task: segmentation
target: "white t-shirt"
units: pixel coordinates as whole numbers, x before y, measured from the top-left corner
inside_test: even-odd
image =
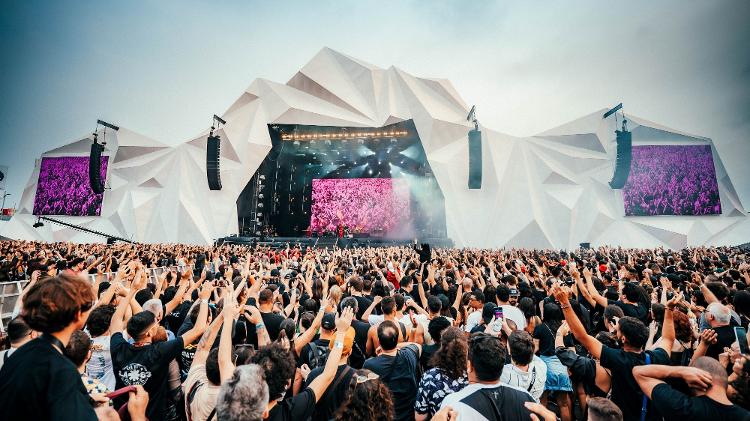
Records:
[[[3,351],[0,351],[0,369],[1,369],[5,362],[7,358],[11,356],[13,352],[15,352],[17,348],[12,347],[8,349]]]
[[[503,317],[512,320],[516,325],[518,330],[523,330],[526,326],[526,319],[522,311],[516,307],[511,305],[502,305],[503,313]]]
[[[538,402],[544,390],[547,372],[547,366],[539,357],[534,356],[528,368],[528,371],[523,371],[512,364],[506,364],[503,369],[500,380],[504,384],[529,392],[536,401]],[[533,379],[533,385],[529,388],[530,384]]]
[[[182,386],[185,398],[186,412],[190,412],[193,421],[205,421],[215,408],[218,395],[220,390],[220,386],[216,386],[210,383],[207,377],[205,364],[193,364],[190,369],[187,377]],[[189,395],[194,386],[197,387],[190,402]],[[197,386],[196,383],[202,383]]]
[[[482,319],[482,310],[476,310],[468,315],[465,325],[465,332],[469,332],[475,327],[481,323]]]
[[[111,358],[110,347],[110,335],[103,335],[92,339],[92,356],[86,366],[86,373],[89,378],[97,380],[104,384],[110,391],[115,391],[115,377]]]

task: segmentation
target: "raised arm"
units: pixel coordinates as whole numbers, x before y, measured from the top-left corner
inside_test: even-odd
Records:
[[[310,327],[303,333],[297,337],[294,341],[294,348],[296,355],[300,355],[303,347],[313,339],[321,323],[328,303],[328,299],[326,298],[321,300],[320,309],[317,314]]]
[[[209,353],[214,343],[219,330],[222,326],[224,315],[223,311],[214,319],[209,327],[202,336],[197,346],[195,355],[194,355],[192,363],[193,365],[202,364],[206,361]]]
[[[112,317],[110,324],[110,333],[113,334],[118,332],[122,332],[125,326],[125,316],[126,310],[129,306],[136,292],[145,287],[145,279],[137,274],[127,295],[121,299],[119,304],[115,312]]]
[[[369,317],[376,306],[382,301],[382,297],[378,296],[374,296],[371,304],[365,311],[362,316],[362,320],[364,321],[368,321]]]
[[[666,378],[681,378],[687,382],[688,386],[705,390],[710,388],[713,380],[711,375],[707,372],[694,367],[672,366],[651,364],[649,365],[643,365],[634,367],[632,371],[634,378],[643,392],[651,400],[653,389],[659,384],[664,383]]]
[[[335,377],[343,350],[345,334],[351,325],[352,320],[354,316],[353,309],[350,307],[345,308],[340,316],[336,318],[336,335],[334,341],[334,346],[328,357],[323,372],[310,383],[309,387],[314,393],[316,402],[319,400]]]
[[[667,302],[666,308],[664,314],[664,319],[662,327],[662,335],[659,341],[659,347],[663,349],[670,356],[675,338],[675,332],[673,320],[673,311],[675,307],[682,299],[682,294],[680,293]]]
[[[210,297],[212,290],[212,286],[208,284],[204,285],[199,294],[199,298],[200,306],[195,325],[192,328],[181,335],[185,345],[187,345],[197,340],[203,333],[206,327],[208,311],[208,298]]]
[[[575,338],[591,353],[593,357],[599,359],[601,355],[602,347],[602,343],[592,336],[587,333],[584,327],[573,310],[569,301],[569,290],[566,286],[554,285],[552,291],[554,295],[560,303],[567,323]]]
[[[239,310],[236,300],[231,299],[233,294],[229,293],[225,300],[222,312],[224,317],[218,352],[218,363],[220,374],[221,384],[231,378],[235,367],[232,358],[232,329],[233,323],[238,314]]]

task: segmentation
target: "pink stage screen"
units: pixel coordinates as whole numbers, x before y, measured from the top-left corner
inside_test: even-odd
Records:
[[[103,194],[96,194],[92,191],[89,181],[89,156],[76,156],[74,157],[46,157],[42,158],[33,211],[34,215],[100,216]],[[105,181],[108,162],[108,156],[102,156],[100,174],[102,182]]]
[[[316,232],[333,231],[339,223],[350,228],[351,232],[371,233],[380,230],[387,232],[409,223],[410,215],[410,201],[409,186],[403,179],[381,178],[359,178],[357,179],[314,179],[312,183],[312,203],[311,230]]]

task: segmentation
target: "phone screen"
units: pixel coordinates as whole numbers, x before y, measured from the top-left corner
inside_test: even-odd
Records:
[[[741,353],[746,355],[750,354],[750,347],[747,340],[747,334],[745,328],[739,327],[734,328],[735,335],[739,345],[739,349]]]
[[[495,310],[495,315],[496,319],[502,319],[503,317],[503,310],[501,307],[497,307]]]

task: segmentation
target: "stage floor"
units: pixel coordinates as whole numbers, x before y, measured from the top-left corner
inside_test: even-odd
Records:
[[[227,244],[236,244],[269,246],[273,248],[285,248],[287,244],[292,245],[297,244],[310,247],[318,247],[331,248],[335,247],[344,248],[373,247],[394,247],[406,246],[414,244],[413,240],[397,240],[373,237],[348,238],[328,237],[261,237],[239,236],[228,236],[217,240],[216,245]],[[453,241],[447,238],[425,238],[417,240],[421,243],[427,243],[434,247],[453,247]]]

